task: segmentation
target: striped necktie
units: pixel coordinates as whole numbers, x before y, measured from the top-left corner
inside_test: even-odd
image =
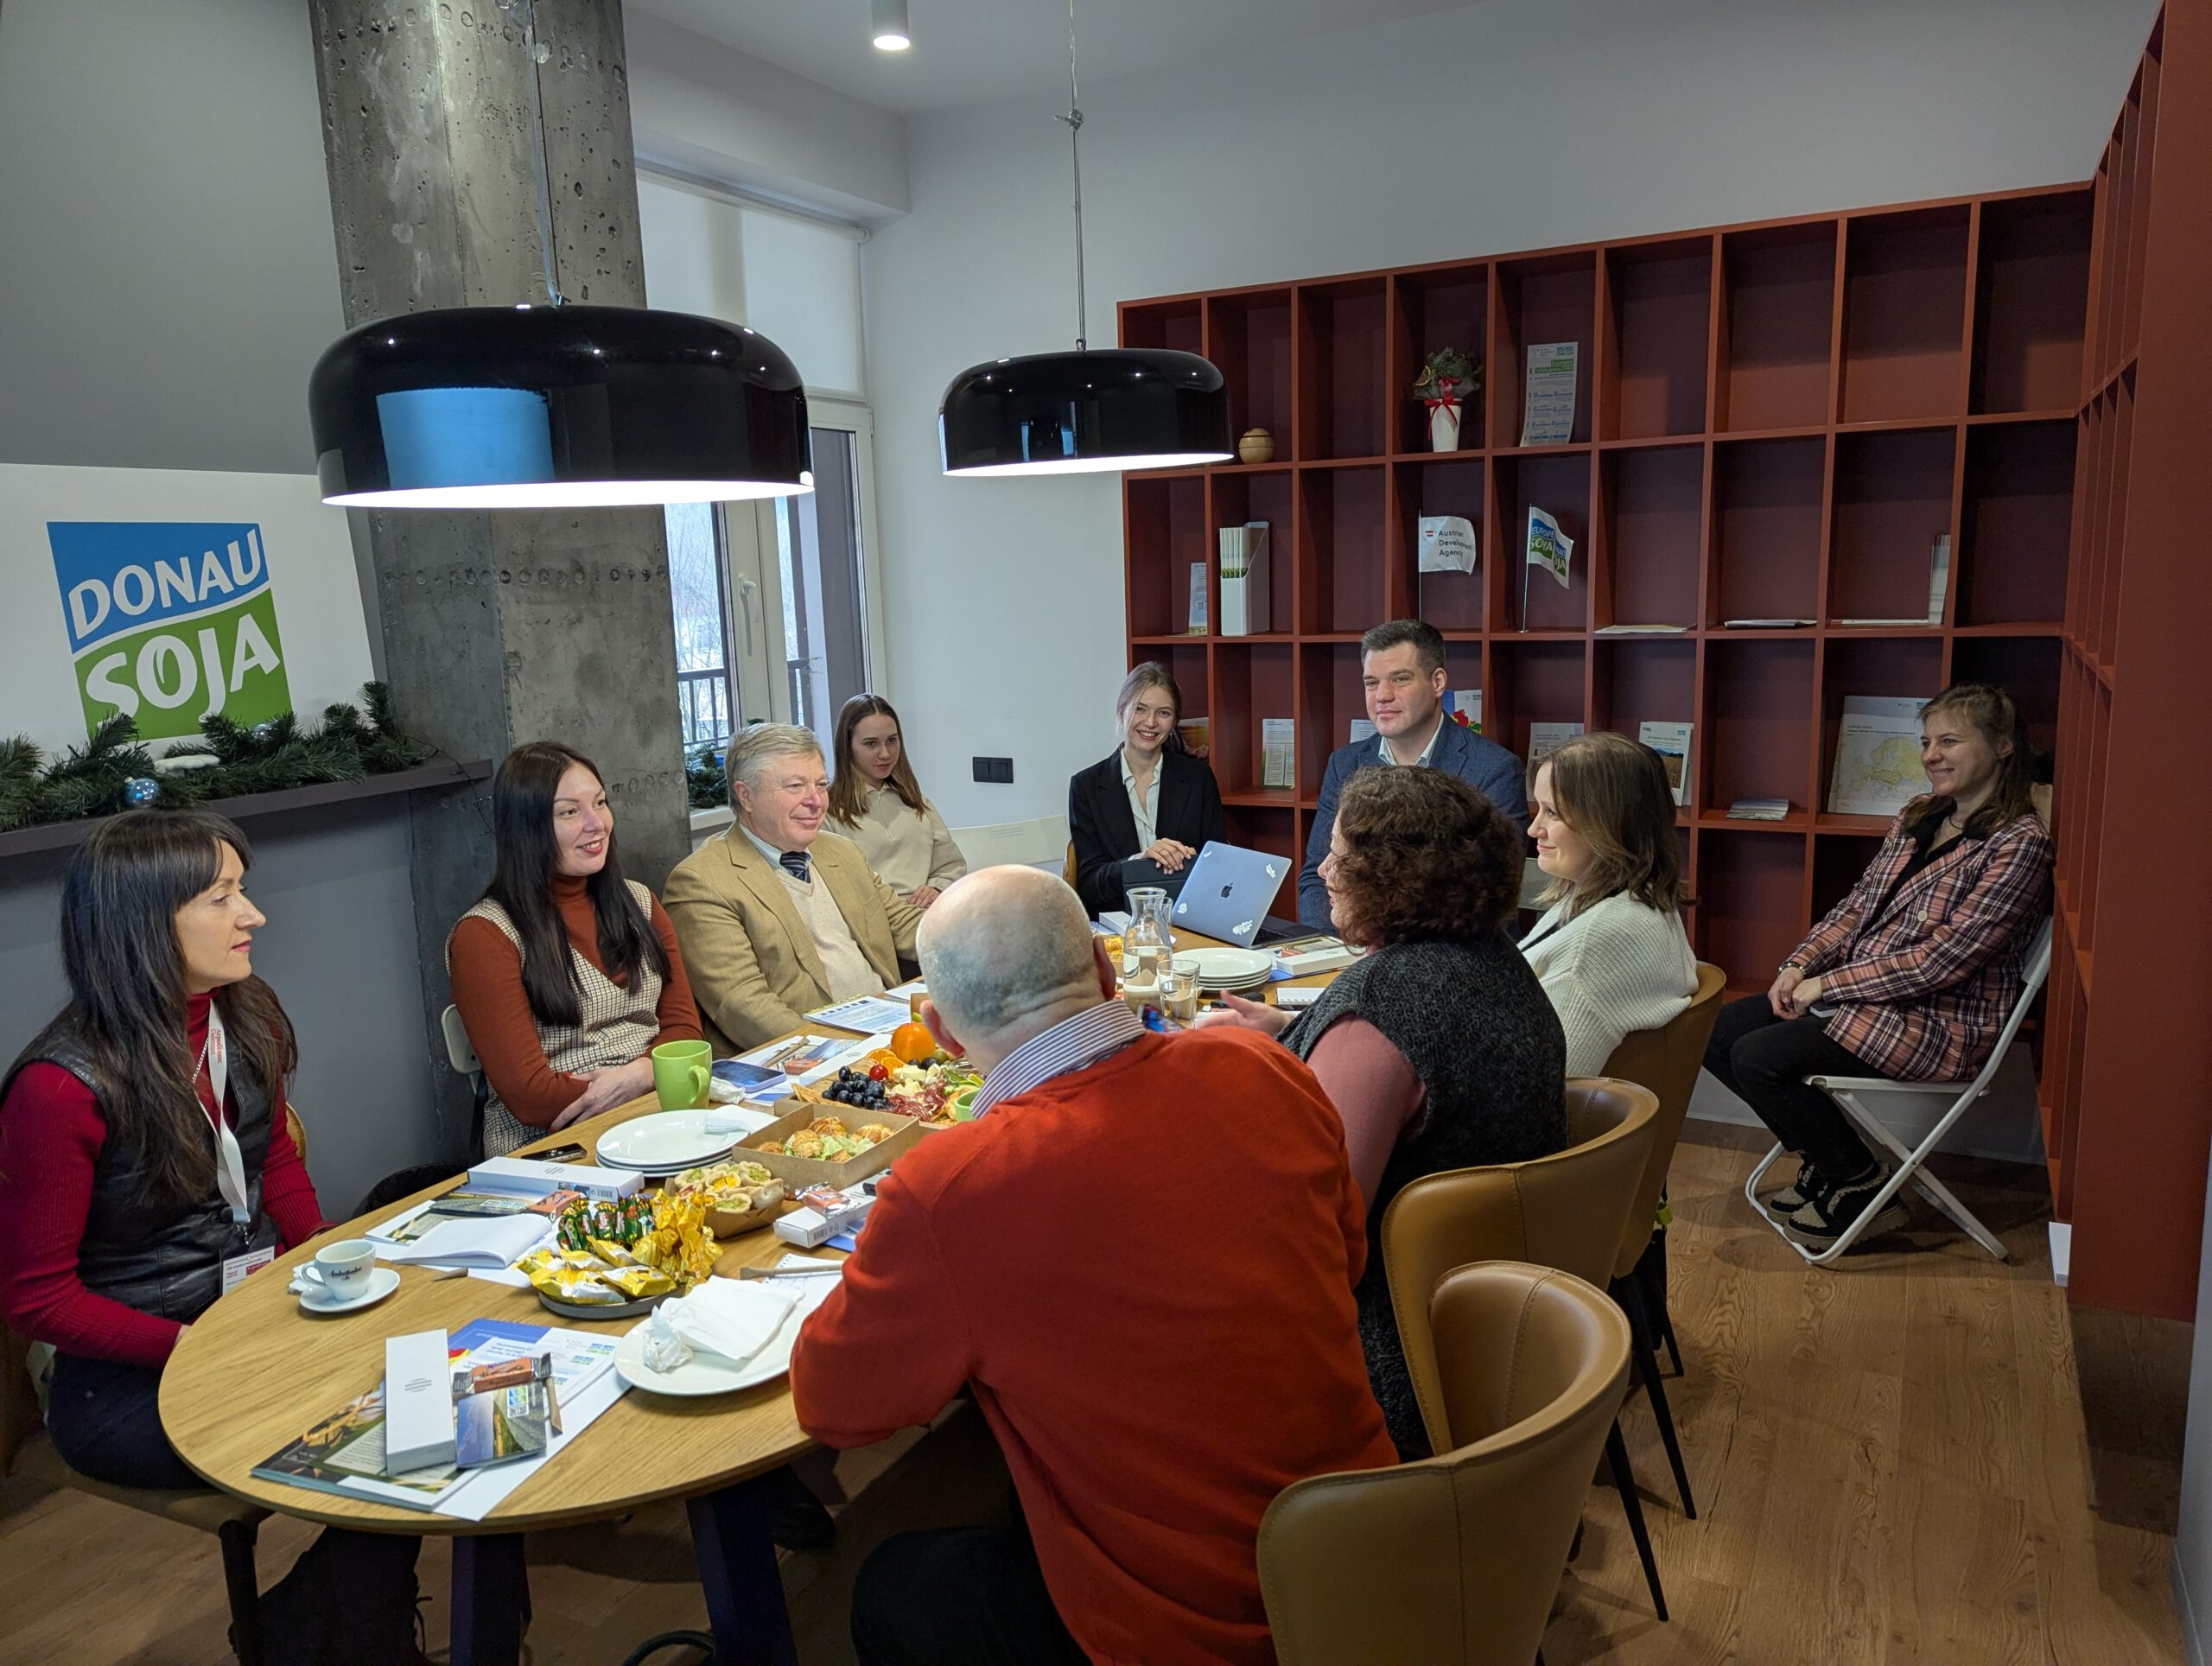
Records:
[[[781,866],[802,884],[810,882],[810,863],[808,853],[802,851],[780,851],[779,858]]]

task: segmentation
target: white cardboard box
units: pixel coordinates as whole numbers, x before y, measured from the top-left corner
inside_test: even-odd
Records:
[[[562,1190],[574,1190],[590,1199],[611,1199],[627,1196],[640,1191],[645,1177],[641,1173],[588,1166],[556,1163],[524,1157],[499,1157],[480,1161],[469,1170],[467,1181],[469,1189],[541,1196]]]
[[[448,1361],[448,1332],[439,1329],[387,1338],[385,1344],[385,1473],[397,1475],[450,1462],[455,1458],[454,1420]]]

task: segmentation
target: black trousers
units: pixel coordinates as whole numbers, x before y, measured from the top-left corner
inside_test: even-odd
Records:
[[[1784,1020],[1775,1015],[1764,994],[1742,997],[1726,1004],[1717,1019],[1706,1056],[1705,1067],[1753,1109],[1783,1146],[1796,1153],[1830,1178],[1853,1178],[1865,1172],[1875,1160],[1847,1117],[1823,1091],[1807,1084],[1805,1078],[1816,1074],[1863,1076],[1879,1073],[1824,1033],[1825,1020],[1809,1015]]]
[[[269,1659],[303,1666],[397,1666],[407,1660],[414,1635],[417,1536],[365,1532],[327,1527],[282,1580],[262,1596],[262,1612]],[[56,1358],[46,1423],[57,1451],[75,1471],[113,1485],[150,1488],[195,1488],[206,1485],[178,1456],[162,1429],[157,1404],[159,1370],[133,1364],[60,1354]],[[272,1433],[271,1449],[284,1438]]]
[[[1087,1666],[1087,1657],[1070,1634],[1053,1605],[1027,1529],[1018,1523],[1013,1527],[977,1527],[908,1533],[892,1537],[871,1554],[857,1574],[852,1614],[852,1637],[861,1666]]]

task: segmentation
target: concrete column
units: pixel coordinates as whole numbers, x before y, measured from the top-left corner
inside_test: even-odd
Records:
[[[620,0],[537,0],[537,63],[524,46],[521,7],[493,0],[309,0],[346,327],[418,309],[544,301],[528,77],[537,79],[546,144],[557,282],[569,301],[643,306],[645,296]],[[551,738],[573,745],[601,766],[614,806],[626,873],[656,887],[689,848],[664,532],[658,510],[368,513],[364,517],[384,670],[410,730],[459,757],[500,759],[516,743]],[[439,1019],[450,997],[443,958],[447,933],[490,878],[489,792],[422,797],[414,809],[412,875],[428,1045],[443,1059]],[[467,1126],[467,1088],[442,1070],[441,1122],[457,1156]]]

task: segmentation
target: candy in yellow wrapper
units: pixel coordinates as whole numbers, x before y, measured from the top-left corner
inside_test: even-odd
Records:
[[[597,1275],[604,1283],[620,1292],[626,1300],[639,1300],[668,1294],[674,1289],[674,1282],[668,1275],[649,1268],[630,1267],[612,1269]]]

